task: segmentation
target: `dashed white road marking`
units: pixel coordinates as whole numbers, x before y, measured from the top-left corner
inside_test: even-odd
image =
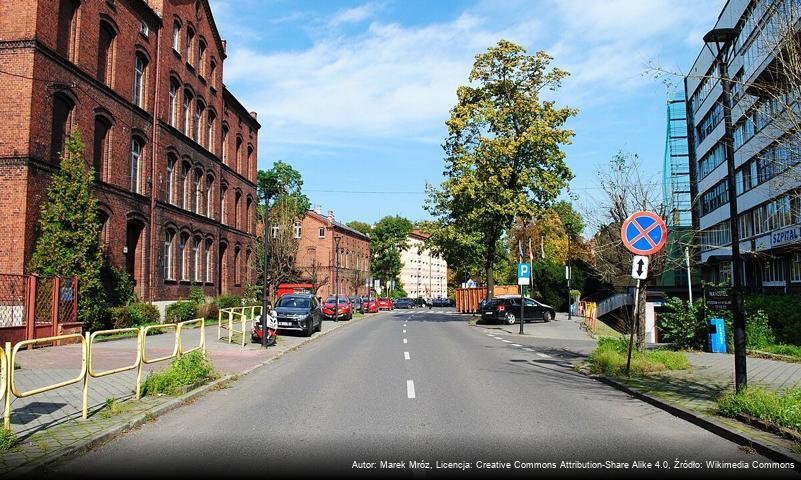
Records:
[[[511,341],[507,340],[502,340],[503,342],[508,343],[512,343]]]
[[[523,345],[515,344],[511,344],[511,346],[516,347],[520,347]]]
[[[533,352],[534,352],[534,350],[530,348],[523,348],[524,351]]]
[[[414,384],[413,380],[407,380],[407,398],[412,399],[416,398]]]
[[[543,353],[538,352],[536,353],[539,357],[544,358],[552,358],[548,355]]]
[[[408,342],[406,338],[404,338],[403,341],[404,344],[407,344]]]
[[[404,328],[403,333],[406,333],[406,329],[405,330]]]
[[[404,356],[405,360],[410,360],[410,356],[409,352],[404,352]]]

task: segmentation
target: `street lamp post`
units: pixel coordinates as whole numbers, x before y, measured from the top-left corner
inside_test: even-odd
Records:
[[[567,270],[566,275],[567,279],[568,301],[567,307],[568,309],[568,319],[572,321],[572,311],[571,306],[572,300],[571,285],[572,269],[570,255],[570,235],[568,232],[567,237]]]
[[[268,234],[269,228],[269,224],[268,220],[269,216],[269,199],[265,200],[263,226],[263,244],[264,256],[263,261],[262,312],[261,316],[262,326],[262,331],[261,344],[263,348],[267,348],[268,344],[267,337],[268,329],[267,329],[268,303],[268,287],[267,283],[268,276],[269,254]]]
[[[334,236],[335,247],[334,258],[335,265],[334,286],[335,293],[334,310],[334,322],[338,321],[339,301],[338,268],[339,270],[339,245],[341,240],[341,236]]]
[[[738,393],[747,387],[746,343],[741,282],[742,275],[740,254],[738,212],[736,193],[732,119],[731,114],[731,80],[728,73],[728,57],[732,42],[737,35],[737,30],[733,28],[720,28],[709,31],[703,38],[709,50],[713,53],[718,64],[718,70],[723,92],[722,96],[724,123],[724,135],[723,139],[727,168],[727,184],[728,188],[732,258],[732,308],[734,336],[735,374],[735,388]],[[709,45],[714,45],[717,51],[712,51]]]

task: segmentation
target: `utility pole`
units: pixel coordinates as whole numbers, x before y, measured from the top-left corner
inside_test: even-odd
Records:
[[[570,235],[568,232],[567,237],[567,270],[566,275],[567,279],[568,301],[567,307],[568,309],[568,319],[572,321],[572,312],[571,305],[572,301],[571,286],[571,282],[572,272],[570,254]]]
[[[269,244],[268,240],[269,224],[268,220],[269,216],[269,198],[266,198],[264,207],[263,230],[263,251],[264,249],[263,266],[262,307],[261,322],[262,320],[262,329],[261,344],[262,348],[267,348],[268,340],[267,342],[268,330],[267,326],[268,304],[268,277],[269,255]],[[244,331],[242,334],[245,335]]]
[[[334,286],[335,295],[334,308],[334,322],[338,321],[339,303],[339,287],[338,280],[339,258],[339,245],[341,240],[341,236],[336,236],[335,234],[334,239],[335,244],[334,261],[335,265]]]
[[[688,289],[689,303],[691,307],[693,303],[692,288],[691,273],[690,260],[689,251],[689,247],[685,247],[685,254],[687,271]]]

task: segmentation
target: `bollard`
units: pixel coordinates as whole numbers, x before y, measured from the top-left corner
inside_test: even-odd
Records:
[[[3,360],[6,367],[3,381],[4,399],[5,403],[4,420],[4,429],[6,432],[10,432],[10,413],[11,403],[10,398],[11,394],[10,383],[10,371],[13,367],[10,362],[11,358],[11,342],[6,342],[3,354],[4,360]]]

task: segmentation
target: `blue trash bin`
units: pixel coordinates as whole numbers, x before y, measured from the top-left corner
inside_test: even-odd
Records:
[[[708,340],[710,351],[714,353],[726,353],[726,347],[725,324],[724,319],[720,318],[712,318],[709,323],[709,327]]]

